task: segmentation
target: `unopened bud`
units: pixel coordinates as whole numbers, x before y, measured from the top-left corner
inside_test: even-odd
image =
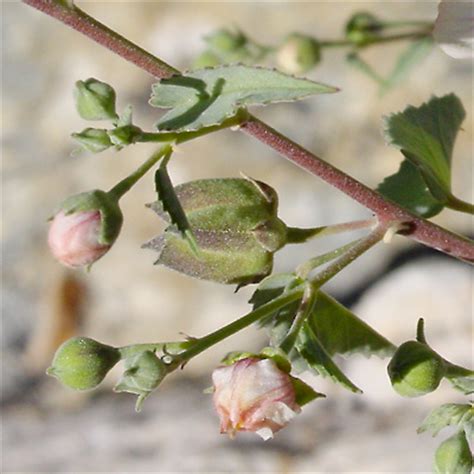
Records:
[[[445,364],[442,358],[426,344],[416,341],[407,341],[400,346],[395,353],[388,366],[388,371],[392,385],[396,392],[405,397],[418,397],[434,391],[439,385],[446,372]]]
[[[47,370],[47,374],[55,377],[66,386],[76,390],[87,390],[96,387],[104,378],[110,369],[117,363],[120,358],[119,351],[113,347],[102,344],[92,339],[81,337],[74,337],[61,345],[56,352],[51,367]]]
[[[77,110],[80,116],[86,120],[111,120],[117,118],[115,107],[116,94],[113,88],[109,85],[93,78],[83,81],[77,81],[75,85],[74,94]]]
[[[313,38],[312,37],[300,34],[291,34],[285,41],[278,50],[277,55],[277,62],[279,66],[287,72],[293,74],[299,74],[307,72],[318,64],[321,59],[321,50],[318,41]]]
[[[347,23],[346,26],[346,37],[355,44],[359,46],[363,46],[379,36],[383,28],[383,23],[376,17],[372,14],[367,12],[360,12],[353,15]]]
[[[193,181],[176,187],[175,191],[188,220],[199,249],[197,254],[171,225],[163,234],[143,246],[156,250],[160,253],[157,263],[194,277],[229,284],[243,285],[259,281],[270,273],[272,269],[274,252],[286,244],[287,230],[285,225],[277,216],[278,199],[275,191],[266,184],[248,179],[213,179]],[[160,203],[156,202],[150,206],[161,218],[168,219]]]
[[[124,125],[109,131],[108,134],[109,138],[113,145],[120,146],[126,146],[134,143],[137,136],[142,132],[141,129],[133,125]]]
[[[106,130],[92,128],[88,128],[79,133],[74,133],[70,136],[75,140],[86,150],[93,153],[99,153],[107,149],[113,145]]]
[[[123,220],[123,217],[116,198],[103,191],[97,190],[69,197],[61,204],[60,209],[53,217],[48,236],[48,243],[51,251],[55,258],[66,266],[75,267],[88,266],[100,258],[109,250],[119,234]]]
[[[285,426],[301,410],[296,401],[295,390],[289,374],[279,369],[273,360],[255,358],[251,357],[239,360],[233,365],[216,368],[212,375],[214,390],[214,404],[221,421],[221,433],[226,433],[233,437],[237,431],[255,432],[265,439],[272,438],[273,434]]]
[[[246,44],[247,40],[246,36],[240,31],[234,32],[225,29],[221,29],[209,35],[205,38],[206,43],[210,46],[213,51],[223,54],[236,51],[236,50],[242,48]]]
[[[126,369],[118,384],[114,387],[114,391],[119,392],[125,392],[135,394],[139,396],[136,407],[139,412],[141,405],[144,400],[153,390],[157,388],[168,372],[168,368],[164,362],[151,351],[144,351],[134,356],[125,360],[125,365]]]
[[[468,442],[464,431],[460,430],[460,431],[443,442],[437,449],[435,455],[435,472],[438,474],[472,474],[473,461]]]

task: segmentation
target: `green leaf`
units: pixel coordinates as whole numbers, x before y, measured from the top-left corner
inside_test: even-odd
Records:
[[[421,217],[429,218],[437,214],[443,210],[444,206],[436,199],[432,195],[418,168],[410,160],[406,159],[401,164],[399,170],[394,174],[384,179],[377,189],[380,193]]]
[[[318,398],[325,398],[324,394],[317,392],[311,387],[300,379],[290,376],[291,380],[295,393],[295,401],[300,407],[305,405],[310,402]]]
[[[408,75],[414,67],[419,66],[421,61],[426,57],[433,47],[433,41],[431,37],[426,37],[417,41],[410,43],[407,49],[403,51],[398,58],[392,71],[389,77],[385,82],[381,89],[381,93],[385,93],[391,88],[403,81]]]
[[[432,97],[429,102],[423,104],[419,107],[408,106],[403,112],[392,115],[386,119],[386,136],[389,143],[401,149],[406,158],[418,168],[432,195],[440,202],[445,202],[451,193],[451,159],[456,136],[465,117],[465,111],[459,98],[453,94],[440,97]]]
[[[467,376],[448,377],[453,386],[458,390],[462,392],[467,395],[474,394],[474,375],[465,375]]]
[[[308,323],[329,354],[332,355],[336,354],[347,355],[358,353],[365,355],[365,356],[376,355],[380,357],[386,357],[392,354],[396,350],[395,346],[346,308],[324,292],[320,291],[317,298],[311,317]]]
[[[182,235],[188,242],[195,255],[199,253],[199,249],[193,234],[188,220],[170,179],[166,165],[161,165],[157,170],[155,174],[155,185],[159,200],[162,206],[162,210],[168,214],[171,223],[175,225]]]
[[[381,89],[385,87],[386,83],[385,79],[380,76],[373,68],[373,67],[361,58],[359,54],[355,52],[350,52],[346,57],[347,63],[374,81],[379,85]]]
[[[335,382],[340,384],[347,389],[355,393],[363,393],[360,389],[350,381],[334,362],[308,324],[304,323],[300,332],[296,344],[296,349],[298,353],[303,359],[311,370],[324,377],[329,377]]]
[[[153,85],[153,93],[149,103],[153,106],[172,109],[156,124],[160,130],[171,130],[184,131],[197,130],[204,127],[220,124],[226,119],[236,114],[240,108],[252,105],[263,105],[275,102],[284,102],[298,100],[315,94],[337,92],[336,88],[321,84],[305,79],[300,79],[269,69],[239,65],[234,65],[204,69],[190,72],[185,75],[177,75]]]
[[[460,404],[451,403],[447,404],[444,404],[434,409],[425,419],[417,430],[418,433],[430,431],[434,437],[444,428],[450,426],[458,426],[462,428],[466,425],[472,425],[474,418],[474,406],[467,404]]]

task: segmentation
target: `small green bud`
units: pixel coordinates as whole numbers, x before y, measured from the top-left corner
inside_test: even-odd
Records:
[[[137,411],[139,411],[144,400],[153,390],[157,388],[168,372],[168,368],[164,362],[151,351],[144,351],[124,361],[126,369],[122,377],[114,388],[115,392],[125,392],[135,394],[139,396],[136,407]]]
[[[92,78],[85,81],[77,81],[75,85],[74,94],[77,110],[80,116],[86,120],[112,120],[118,117],[116,113],[115,106],[116,95],[114,89],[109,85]]]
[[[472,455],[464,431],[460,430],[460,431],[443,442],[437,449],[435,455],[435,462],[434,466],[436,474],[469,474],[472,472],[473,464]]]
[[[396,392],[405,397],[416,397],[424,395],[433,391],[438,387],[446,371],[445,363],[441,357],[426,344],[416,341],[407,341],[400,346],[395,353],[388,366],[388,371],[392,385]]]
[[[272,269],[274,252],[286,244],[287,232],[286,225],[277,217],[278,199],[275,191],[269,186],[263,183],[244,178],[230,179],[217,179],[199,180],[177,186],[175,191],[184,211],[199,248],[198,256],[186,242],[171,225],[163,234],[143,246],[159,251],[158,263],[190,276],[222,283],[243,285],[259,281],[270,273]],[[149,206],[163,219],[170,221],[159,201]]]
[[[134,143],[137,136],[142,132],[141,129],[133,125],[123,125],[125,126],[116,127],[115,129],[108,131],[108,136],[112,144],[120,147],[129,145]]]
[[[292,74],[300,74],[309,71],[319,63],[321,59],[321,49],[319,43],[312,37],[300,34],[291,34],[279,48],[277,52],[277,62],[279,67]]]
[[[60,382],[69,387],[76,390],[87,390],[96,387],[104,378],[110,369],[117,363],[120,358],[119,352],[116,348],[102,344],[92,339],[81,337],[74,337],[61,345],[56,352],[51,367],[47,370],[47,374],[56,377]]]
[[[346,38],[348,39],[358,46],[362,46],[379,37],[384,25],[373,14],[366,12],[358,12],[350,18],[346,25]]]
[[[100,129],[91,128],[87,128],[79,133],[74,133],[71,135],[73,139],[77,141],[81,145],[83,149],[93,153],[99,153],[107,149],[113,145],[106,130]]]
[[[238,31],[234,32],[225,29],[221,29],[205,37],[205,41],[214,52],[224,54],[224,55],[228,53],[233,52],[245,46],[247,42],[247,38],[242,32]]]

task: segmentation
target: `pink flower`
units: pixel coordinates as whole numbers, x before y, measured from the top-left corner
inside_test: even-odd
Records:
[[[95,210],[91,211],[82,211],[66,215],[62,210],[55,215],[49,230],[48,243],[51,251],[55,258],[66,266],[75,267],[90,265],[101,257],[109,250],[110,246],[99,242],[99,236],[101,225],[101,215],[99,211]]]
[[[433,33],[434,38],[445,53],[454,58],[460,59],[473,58],[474,18],[474,6],[472,1],[448,0],[443,0],[439,3],[438,10],[438,16],[435,22]]]
[[[214,404],[221,421],[221,433],[227,433],[233,437],[237,431],[247,431],[256,432],[265,440],[271,438],[273,434],[282,428],[301,410],[295,401],[295,392],[289,375],[279,369],[271,359],[246,358],[239,361],[230,366],[221,367],[214,370],[212,376],[214,387]]]

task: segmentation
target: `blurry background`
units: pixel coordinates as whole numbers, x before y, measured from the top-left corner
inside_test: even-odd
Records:
[[[137,125],[150,130],[160,112],[146,105],[153,80],[140,70],[59,23],[18,2],[2,2],[3,73],[3,191],[2,386],[3,470],[20,472],[117,471],[194,472],[366,472],[377,471],[418,472],[430,470],[432,454],[439,440],[414,432],[430,408],[442,403],[459,399],[445,382],[440,390],[420,400],[404,400],[393,393],[386,375],[386,361],[357,357],[340,363],[366,394],[352,394],[320,378],[310,381],[329,398],[313,403],[274,440],[265,443],[254,435],[240,435],[233,442],[218,434],[218,420],[211,407],[211,397],[201,392],[210,385],[210,372],[229,349],[257,349],[265,343],[264,334],[250,329],[193,360],[183,372],[172,376],[146,402],[141,414],[134,414],[134,397],[110,392],[119,371],[111,373],[99,391],[74,394],[43,374],[57,346],[66,338],[79,333],[113,345],[180,338],[180,331],[198,337],[247,312],[251,287],[234,294],[232,288],[193,280],[152,264],[157,255],[139,246],[163,229],[161,223],[143,204],[155,200],[152,174],[123,199],[125,226],[114,248],[88,273],[66,271],[53,260],[46,247],[47,219],[63,197],[92,188],[108,189],[142,162],[151,150],[145,145],[94,155],[70,156],[74,146],[68,135],[89,126],[76,115],[71,94],[75,80],[94,77],[114,85],[120,109],[132,103]],[[459,197],[472,201],[472,111],[471,63],[454,61],[436,49],[399,87],[380,98],[377,86],[344,62],[345,50],[325,51],[323,63],[308,76],[341,88],[341,93],[255,110],[257,116],[372,187],[399,167],[400,154],[384,145],[381,116],[454,90],[469,113],[455,147],[454,188]],[[391,245],[379,245],[327,285],[329,290],[396,344],[413,337],[417,318],[425,317],[429,342],[448,359],[459,364],[472,364],[472,275],[468,266],[431,251],[418,252],[413,244],[397,236]],[[364,2],[107,2],[78,2],[86,11],[175,66],[185,69],[204,47],[202,36],[220,27],[238,26],[260,43],[277,44],[290,31],[306,32],[321,38],[340,38],[347,18],[357,10],[368,9],[388,19],[435,19],[437,2],[394,1]],[[170,166],[174,183],[207,177],[237,176],[240,171],[269,183],[280,193],[281,217],[290,225],[321,225],[368,217],[367,212],[345,196],[297,168],[246,135],[227,131],[184,145]],[[337,239],[281,250],[276,259],[276,271],[290,270],[307,258],[337,245]],[[382,74],[388,72],[402,44],[372,47],[363,54]],[[472,233],[472,220],[447,210],[435,220],[459,232]]]

